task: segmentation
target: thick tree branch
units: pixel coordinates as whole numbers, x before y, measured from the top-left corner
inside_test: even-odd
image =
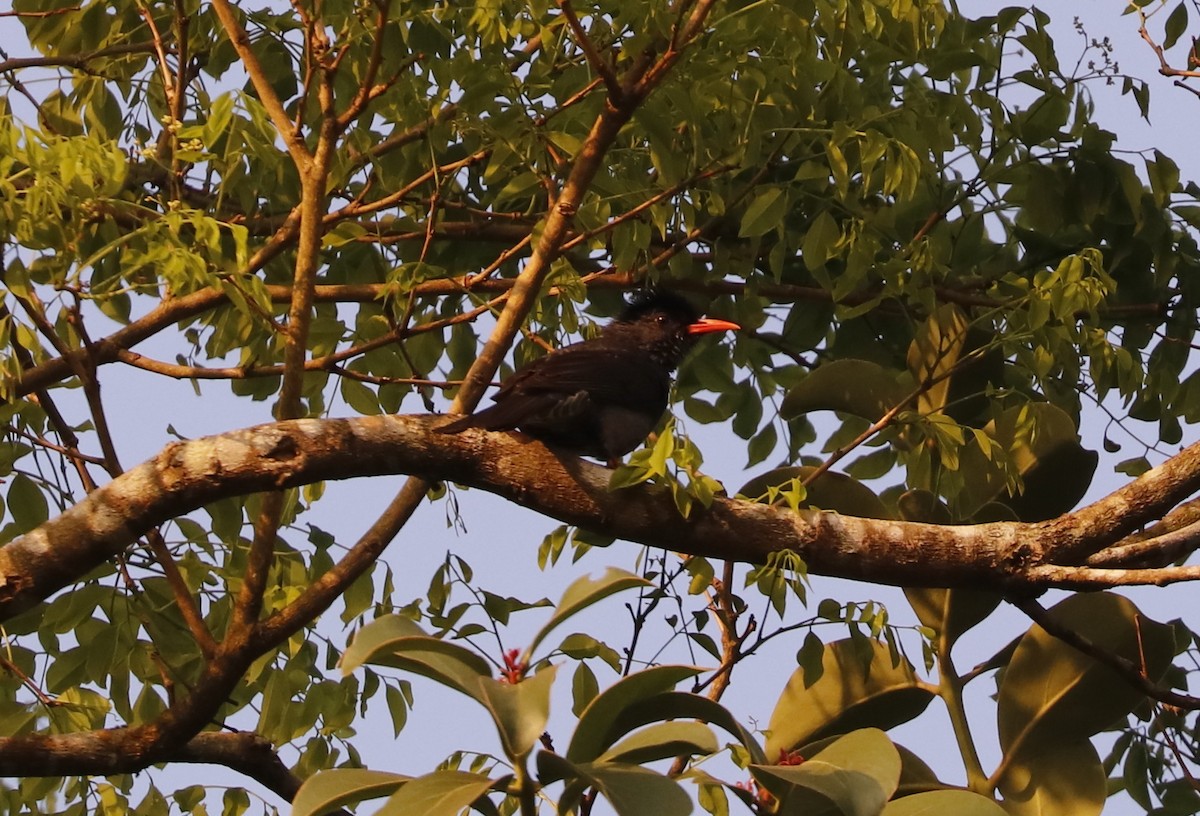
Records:
[[[292,801],[302,781],[282,761],[269,741],[253,732],[205,732],[198,734],[170,757],[168,762],[218,764],[236,771],[254,780],[287,801]]]
[[[119,728],[65,735],[30,735],[0,739],[0,775],[35,777],[51,775],[107,775],[139,772],[154,764],[167,762],[223,765],[257,782],[287,801],[292,800],[302,781],[284,764],[268,741],[253,732],[201,732],[178,748],[150,756],[126,750],[140,729]]]
[[[1158,523],[1144,530],[1133,534],[1088,558],[1086,564],[1093,567],[1153,568],[1165,566],[1186,557],[1200,547],[1200,500],[1193,499],[1180,505],[1171,511]]]
[[[814,573],[896,585],[967,586],[1015,591],[1057,586],[1096,586],[1091,577],[1077,578],[1073,569],[1053,571],[1052,555],[1096,547],[1160,516],[1200,487],[1200,443],[1091,506],[1048,522],[950,526],[867,519],[722,499],[682,520],[667,491],[646,484],[614,492],[607,489],[611,471],[580,459],[559,455],[518,434],[471,432],[448,436],[432,431],[442,418],[430,416],[384,416],[349,419],[287,421],[169,445],[156,457],[128,471],[59,516],[0,549],[0,621],[29,608],[128,547],[150,527],[224,497],[336,479],[404,473],[481,488],[547,516],[635,542],[681,552],[756,564],[775,551],[799,552]],[[1198,577],[1187,567],[1179,569],[1178,580]],[[1125,571],[1108,570],[1114,584]]]

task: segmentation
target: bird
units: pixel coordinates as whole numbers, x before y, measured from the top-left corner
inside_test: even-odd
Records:
[[[697,309],[682,296],[666,290],[646,290],[633,296],[616,319],[603,328],[598,337],[557,349],[523,367],[503,382],[491,406],[438,427],[439,433],[454,434],[473,427],[492,431],[517,429],[555,449],[605,461],[609,467],[617,467],[623,456],[638,447],[656,426],[667,408],[673,372],[703,334],[741,329],[740,325],[726,320],[701,317]]]

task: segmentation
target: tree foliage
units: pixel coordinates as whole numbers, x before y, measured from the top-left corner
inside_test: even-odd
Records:
[[[1045,589],[1098,590],[1195,581],[1200,447],[1178,447],[1200,414],[1200,378],[1191,359],[1200,293],[1200,190],[1162,150],[1123,154],[1097,116],[1093,88],[1120,82],[1130,109],[1149,115],[1149,84],[1121,74],[1102,41],[1054,42],[1044,11],[1014,6],[975,18],[933,0],[482,2],[157,3],[14,0],[0,66],[0,385],[5,513],[0,531],[0,746],[1,800],[10,812],[198,813],[282,807],[312,815],[387,797],[380,813],[590,813],[601,799],[619,814],[721,813],[1097,814],[1116,790],[1154,813],[1197,813],[1193,621],[1154,621],[1113,591],[1040,598]],[[702,345],[678,374],[673,418],[614,472],[509,434],[437,435],[438,412],[470,412],[492,380],[616,313],[625,294],[651,285],[678,291],[746,328],[728,343]],[[529,575],[570,558],[603,575],[578,578],[556,602],[496,594],[460,553],[449,553],[430,581],[396,570],[385,549],[420,546],[408,520],[422,501],[469,502],[459,485],[489,491],[564,525],[510,559]],[[481,707],[496,729],[495,751],[424,757],[398,774],[358,734],[384,711],[402,745],[408,709],[432,682]],[[175,429],[142,428],[161,451],[139,465],[110,419],[160,398],[122,385],[130,367],[163,384],[183,379],[208,396],[227,386],[243,406],[214,437],[172,440]],[[886,733],[935,704],[946,708],[964,772],[947,780]],[[407,474],[391,503],[354,503],[366,533],[320,527],[326,480]],[[807,603],[812,574],[902,586],[919,626],[900,627],[877,601]],[[953,648],[1002,605],[1029,616],[1029,630],[970,671],[955,666]],[[987,769],[968,723],[964,688],[993,680],[1000,762]],[[687,430],[713,423],[745,455],[744,483],[721,485]],[[1176,77],[1167,59],[1188,29],[1188,4],[1139,11],[1146,40]],[[783,689],[763,731],[730,692],[752,665]],[[222,764],[254,781],[216,794],[169,771],[188,763]],[[524,650],[491,649],[516,613],[542,622]],[[561,627],[625,600],[634,626]],[[1116,467],[1125,486],[1080,508],[1097,472]],[[762,654],[782,642],[796,661],[785,668]],[[655,637],[689,666],[646,651]]]

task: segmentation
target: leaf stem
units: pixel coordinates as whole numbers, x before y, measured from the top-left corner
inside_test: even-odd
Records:
[[[962,693],[965,684],[958,675],[951,656],[951,639],[939,632],[937,643],[937,656],[940,675],[938,693],[945,703],[955,737],[966,771],[968,788],[986,797],[991,795],[991,784],[987,774],[983,770],[971,732]]]

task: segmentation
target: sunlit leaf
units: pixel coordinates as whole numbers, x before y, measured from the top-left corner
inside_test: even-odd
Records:
[[[772,713],[765,750],[768,757],[775,758],[781,752],[828,735],[843,733],[870,726],[886,729],[907,721],[921,713],[932,699],[932,692],[923,686],[906,660],[894,664],[887,646],[876,641],[847,639],[827,644],[824,651],[821,676],[810,685],[806,684],[805,672],[799,669],[792,674]]]
[[[572,583],[564,593],[550,619],[535,635],[527,649],[527,653],[531,654],[539,643],[555,628],[570,617],[582,610],[615,593],[638,586],[646,586],[650,583],[640,577],[616,568],[609,567],[600,578],[596,579],[584,576]]]
[[[783,402],[780,412],[784,418],[793,418],[802,414],[822,410],[837,410],[874,421],[890,410],[902,404],[910,392],[898,380],[897,376],[875,363],[864,360],[842,359],[820,366],[789,391]]]
[[[292,802],[292,816],[321,816],[347,805],[374,798],[389,796],[412,778],[404,775],[363,769],[334,769],[319,772],[308,779],[301,786]]]

